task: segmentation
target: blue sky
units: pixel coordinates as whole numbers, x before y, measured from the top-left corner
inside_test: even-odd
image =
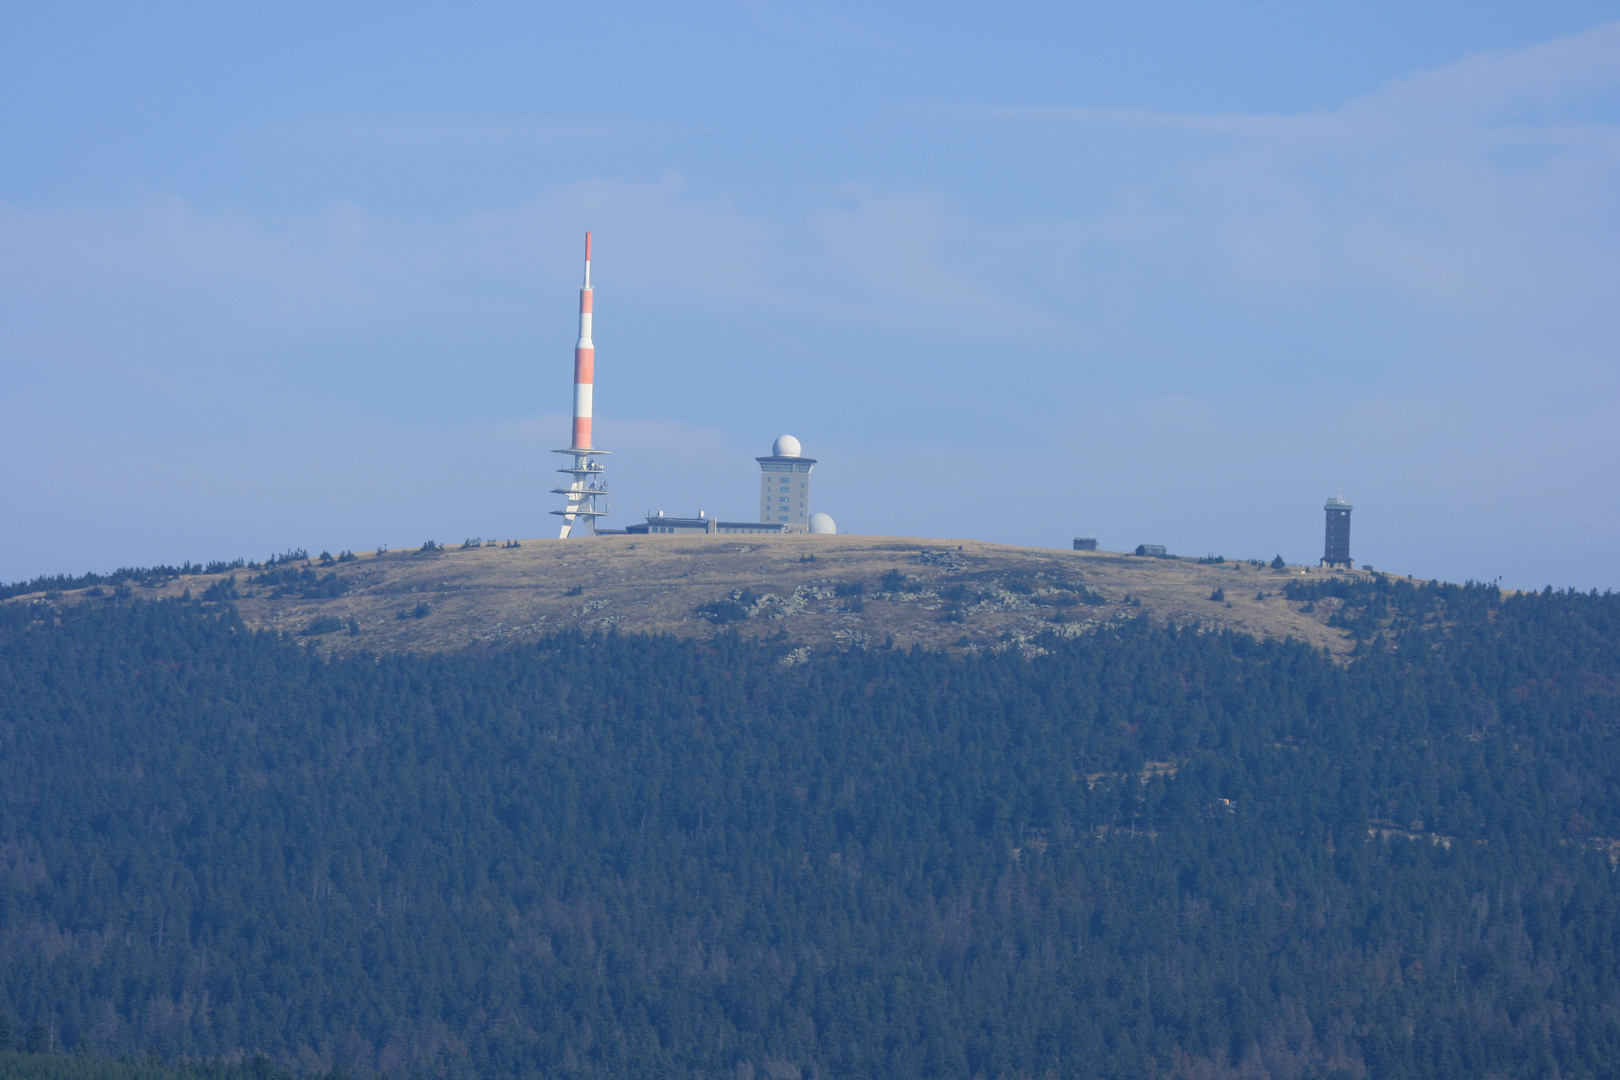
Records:
[[[1588,3],[1233,3],[1128,4],[248,5],[9,3],[0,10],[0,499],[0,577],[242,555],[550,534],[552,448],[565,443],[581,232],[597,234],[598,443],[613,449],[614,525],[656,510],[750,516],[758,455],[786,431],[819,460],[814,501],[847,531],[1062,546],[1081,533],[1117,550],[1152,541],[1182,553],[1312,560],[1321,554],[1321,502],[1340,488],[1356,506],[1354,554],[1376,566],[1430,577],[1608,588],[1619,585],[1620,488],[1620,5]]]

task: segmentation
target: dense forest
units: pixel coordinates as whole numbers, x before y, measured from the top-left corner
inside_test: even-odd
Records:
[[[227,601],[0,604],[0,1008],[35,1053],[0,1053],[0,1074],[69,1080],[97,1059],[135,1080],[182,1062],[199,1078],[275,1070],[456,1077],[1345,1077],[1612,1077],[1620,1038],[1620,596],[1548,591],[1504,597],[1491,586],[1417,586],[1378,579],[1304,586],[1294,601],[1325,605],[1359,643],[1348,664],[1295,644],[1133,622],[1025,655],[948,656],[880,649],[803,657],[793,644],[577,636],[475,655],[323,658],[292,639],[244,628]]]
[[[7,1050],[0,1041],[0,1080],[298,1080],[298,1074],[274,1064],[267,1056],[257,1055],[234,1063],[217,1058],[204,1061],[169,1062],[151,1051],[144,1056],[122,1055],[116,1058],[99,1057],[86,1054],[63,1055],[47,1050]],[[311,1080],[355,1080],[345,1072],[339,1071],[316,1075]]]

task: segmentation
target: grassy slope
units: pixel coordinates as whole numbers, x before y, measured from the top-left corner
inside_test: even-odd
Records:
[[[749,617],[728,627],[750,637],[786,636],[813,649],[884,641],[943,649],[1017,647],[1048,632],[1084,633],[1101,623],[1146,615],[1155,624],[1205,624],[1265,637],[1294,638],[1343,654],[1351,646],[1344,632],[1326,626],[1333,601],[1307,608],[1277,596],[1288,579],[1322,578],[1323,570],[1295,566],[1279,572],[1229,560],[1221,564],[997,545],[975,541],[851,536],[713,537],[607,537],[586,541],[526,540],[521,548],[448,549],[433,553],[396,551],[314,570],[336,573],[350,582],[346,595],[330,599],[273,596],[271,588],[249,585],[250,572],[237,571],[241,614],[250,625],[305,632],[317,618],[357,627],[319,634],[320,643],[335,651],[440,651],[526,640],[560,630],[660,632],[702,637],[720,630],[697,609],[747,590],[764,601],[748,605]],[[200,594],[223,575],[182,576],[158,588],[134,588],[138,598]],[[838,584],[864,585],[860,608],[835,595]],[[882,576],[893,569],[907,576],[905,590],[881,592]],[[1075,603],[1076,592],[1061,586],[1085,586],[1107,603]],[[1224,590],[1226,602],[1209,599],[1217,588]],[[421,619],[400,615],[424,609]]]

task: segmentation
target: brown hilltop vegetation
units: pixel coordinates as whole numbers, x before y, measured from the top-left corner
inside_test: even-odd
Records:
[[[790,659],[817,650],[888,645],[946,650],[1033,649],[1046,634],[1080,635],[1119,621],[1145,617],[1153,624],[1229,629],[1264,638],[1294,638],[1341,655],[1351,651],[1347,633],[1327,625],[1334,602],[1319,602],[1312,611],[1279,595],[1287,581],[1320,579],[1331,572],[1294,565],[1282,570],[1233,559],[1209,564],[1190,560],[1009,546],[966,540],[794,535],[782,537],[703,536],[615,536],[563,541],[529,540],[516,547],[483,546],[389,551],[327,566],[316,560],[275,569],[338,575],[347,586],[342,596],[320,597],[251,569],[234,571],[238,608],[247,625],[303,635],[330,652],[452,651],[519,643],[558,631],[661,633],[700,638],[727,632],[794,643]],[[133,590],[134,597],[198,596],[232,575],[196,575]],[[85,598],[87,589],[63,594],[65,603]]]

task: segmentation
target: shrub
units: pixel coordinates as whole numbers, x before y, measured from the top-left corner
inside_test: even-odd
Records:
[[[1226,596],[1222,587],[1217,587],[1212,593],[1209,598],[1211,601],[1222,602],[1226,601]]]
[[[203,593],[201,599],[210,602],[227,602],[238,598],[236,587],[236,577],[233,573],[229,578],[213,582]]]
[[[735,601],[727,599],[710,602],[699,606],[696,611],[711,622],[721,626],[746,620],[749,616],[747,608]]]
[[[1080,582],[1065,581],[1053,583],[1052,588],[1065,591],[1074,594],[1081,603],[1091,606],[1102,606],[1108,603],[1107,597],[1094,589]]]
[[[1286,564],[1280,554],[1277,554],[1271,562],[1270,565],[1272,569],[1286,569]]]
[[[267,570],[250,578],[248,583],[272,586],[272,595],[276,597],[295,595],[305,599],[329,599],[341,596],[347,593],[350,583],[332,571],[320,576],[310,567],[296,569],[285,567],[279,569]]]
[[[728,598],[700,605],[695,611],[717,625],[725,625],[746,620],[752,614],[752,608],[758,603],[758,597],[752,590],[744,589]]]

